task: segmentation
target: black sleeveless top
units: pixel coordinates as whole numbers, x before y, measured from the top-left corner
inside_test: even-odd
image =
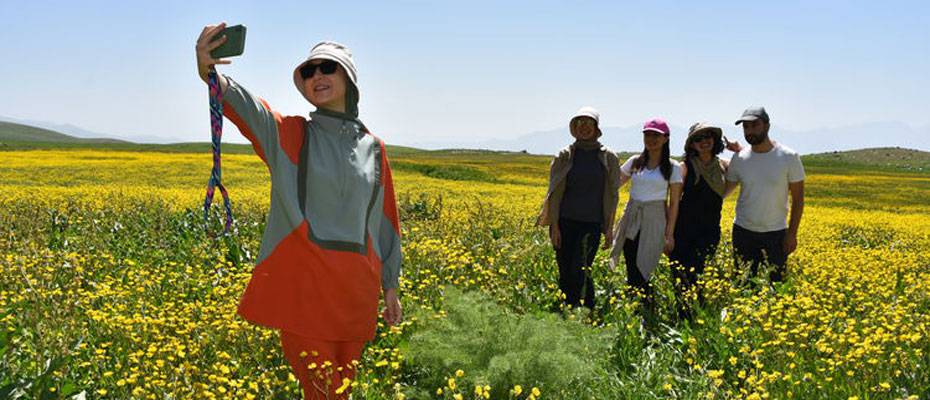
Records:
[[[698,235],[707,233],[719,235],[723,198],[714,191],[703,178],[695,186],[695,182],[700,176],[692,166],[691,160],[686,158],[684,162],[688,172],[683,185],[682,197],[679,204],[679,212],[675,230],[682,230],[686,233]]]
[[[576,148],[573,155],[571,168],[566,176],[565,189],[560,205],[560,218],[581,222],[601,223],[604,219],[603,210],[603,199],[605,188],[605,180],[606,172],[599,158],[600,149],[592,149],[588,150]]]

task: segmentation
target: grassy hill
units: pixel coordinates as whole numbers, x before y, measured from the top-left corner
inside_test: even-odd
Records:
[[[130,142],[114,139],[88,139],[75,137],[51,130],[20,124],[10,122],[0,121],[0,146],[7,144],[11,146],[18,145],[27,147],[31,144],[58,144],[81,143],[89,144],[124,143],[128,144]]]
[[[893,172],[907,172],[930,173],[930,152],[896,147],[874,148],[848,151],[823,153],[803,156],[805,166],[811,166],[829,169],[846,170],[879,170]]]

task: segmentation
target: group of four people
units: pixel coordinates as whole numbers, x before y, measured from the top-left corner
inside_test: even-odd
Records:
[[[771,263],[770,281],[778,282],[784,279],[787,257],[797,247],[797,233],[803,210],[804,169],[797,153],[769,138],[770,120],[764,107],[748,108],[735,123],[742,126],[749,148],[725,139],[722,129],[704,122],[694,123],[689,130],[681,162],[671,159],[669,143],[671,132],[667,123],[660,119],[648,120],[642,128],[644,150],[620,164],[616,154],[600,142],[599,113],[591,107],[583,107],[570,119],[569,128],[575,141],[556,155],[550,166],[549,188],[537,221],[538,225],[547,226],[559,269],[559,285],[567,305],[594,307],[594,286],[589,272],[603,234],[603,248],[610,249],[610,267],[615,267],[622,253],[625,264],[628,284],[642,294],[647,304],[652,301],[650,280],[664,252],[671,262],[680,315],[687,318],[689,310],[685,296],[693,290],[709,258],[714,255],[721,237],[721,212],[723,201],[737,186],[741,186],[732,233],[734,255],[739,266],[748,264],[754,277],[760,265]],[[614,224],[619,197],[619,189],[630,181],[629,200],[618,223]],[[735,152],[729,162],[718,157],[725,148]],[[789,192],[791,196],[790,219],[788,201]]]

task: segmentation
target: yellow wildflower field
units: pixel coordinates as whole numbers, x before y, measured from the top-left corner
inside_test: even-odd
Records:
[[[930,175],[860,170],[838,173],[835,168],[808,167],[807,198],[797,252],[790,256],[788,281],[775,288],[752,289],[743,284],[745,273],[733,265],[728,242],[735,200],[724,202],[723,242],[702,279],[706,299],[693,321],[677,321],[670,273],[664,258],[656,277],[658,325],[649,329],[640,323],[640,305],[626,295],[624,271],[611,272],[602,253],[591,268],[599,302],[591,313],[560,310],[556,267],[544,230],[532,226],[546,188],[548,157],[480,152],[403,152],[391,157],[402,220],[404,261],[401,284],[405,323],[391,329],[379,324],[378,335],[362,356],[356,381],[344,383],[356,399],[419,398],[473,399],[734,398],[929,398],[930,390]],[[269,205],[268,171],[257,156],[232,154],[223,157],[224,184],[229,190],[236,220],[233,234],[212,240],[204,231],[201,207],[211,164],[210,154],[141,152],[74,149],[0,152],[0,398],[29,398],[200,399],[219,398],[258,399],[299,397],[298,386],[280,352],[278,332],[246,324],[234,311],[250,275]],[[487,363],[439,354],[432,358],[418,347],[441,320],[457,318],[445,305],[446,295],[460,291],[481,295],[507,319],[536,326],[544,339],[560,326],[607,347],[589,357],[597,375],[581,381],[559,381],[548,368],[530,366],[543,355],[528,351],[507,360],[523,360],[522,374],[503,375],[492,354]],[[470,346],[501,339],[475,321],[474,332],[461,333]],[[221,208],[213,207],[211,231],[220,228]]]

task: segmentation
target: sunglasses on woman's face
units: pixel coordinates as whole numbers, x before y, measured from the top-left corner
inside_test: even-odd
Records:
[[[338,64],[335,62],[330,60],[326,60],[318,64],[307,64],[301,67],[299,71],[302,79],[308,79],[313,77],[318,67],[324,75],[330,75],[336,72]]]
[[[697,134],[699,135],[695,135],[693,140],[696,142],[700,142],[708,139],[712,139],[714,137],[710,134]]]

